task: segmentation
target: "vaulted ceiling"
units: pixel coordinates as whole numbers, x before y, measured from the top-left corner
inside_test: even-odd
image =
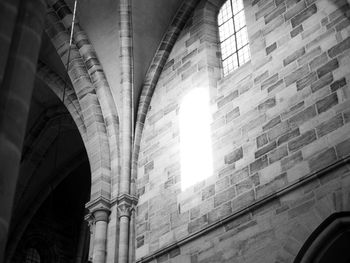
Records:
[[[119,1],[113,0],[78,0],[77,10],[77,14],[80,24],[87,34],[96,51],[105,72],[119,110],[121,103],[120,74],[119,53],[120,55],[119,40],[119,33],[118,10]],[[137,106],[137,99],[140,93],[143,80],[149,65],[167,28],[183,0],[134,0],[132,3],[134,60],[134,91],[135,103]],[[73,10],[74,0],[66,0],[72,11]]]

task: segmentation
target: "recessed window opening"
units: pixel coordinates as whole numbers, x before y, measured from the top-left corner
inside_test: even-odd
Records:
[[[25,263],[40,263],[40,256],[37,250],[33,248],[30,248],[26,250],[26,256]]]
[[[217,19],[219,28],[219,35],[221,51],[221,55],[224,77],[239,67],[250,60],[250,53],[248,36],[245,17],[244,9],[243,0],[227,0],[220,9]]]
[[[207,89],[201,88],[197,88],[188,93],[184,98],[181,104],[179,115],[180,135],[181,172],[181,183],[182,191],[212,175],[212,157],[211,134],[210,129],[211,117],[209,99],[209,93]]]

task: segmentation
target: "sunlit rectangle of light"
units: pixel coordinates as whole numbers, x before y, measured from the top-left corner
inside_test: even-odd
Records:
[[[239,13],[234,16],[235,30],[238,31],[243,27],[245,26],[245,16],[244,11],[240,11]]]
[[[232,0],[232,7],[234,16],[236,14],[244,8],[243,1],[244,0]]]
[[[239,49],[248,43],[248,39],[247,28],[245,27],[241,29],[241,30],[236,33],[237,45],[237,49]]]
[[[225,76],[230,73],[237,68],[238,68],[238,63],[236,53],[234,54],[223,61],[223,66],[224,76]]]
[[[209,92],[207,88],[196,88],[186,95],[181,103],[179,115],[180,133],[180,145],[181,167],[181,188],[184,190],[193,185],[203,180],[212,175],[212,157],[211,134],[210,128],[211,118]]]
[[[234,35],[230,37],[223,42],[221,44],[221,51],[222,59],[224,60],[229,56],[235,52],[236,52],[236,48],[235,37]]]
[[[226,1],[226,2],[220,9],[218,16],[218,25],[220,25],[227,21],[228,19],[232,17],[232,12],[231,5],[230,1]]]
[[[219,27],[220,42],[224,41],[227,38],[233,34],[234,34],[233,18],[232,20],[232,18],[230,19]]]
[[[240,65],[241,65],[249,61],[250,59],[250,54],[249,45],[244,46],[242,49],[241,48],[238,52],[238,56]]]

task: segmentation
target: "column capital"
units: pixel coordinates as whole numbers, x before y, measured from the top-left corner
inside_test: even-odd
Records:
[[[108,222],[108,218],[111,211],[110,212],[110,207],[109,202],[103,199],[99,199],[96,201],[87,203],[86,205],[86,209],[87,207],[89,211],[89,214],[85,217],[90,224],[92,223],[96,223],[98,221],[103,221]]]
[[[122,195],[118,196],[117,201],[118,216],[119,218],[123,217],[127,217],[130,218],[131,212],[136,209],[135,208],[138,201],[139,200],[135,197],[128,194],[120,194]]]
[[[95,222],[101,221],[108,222],[108,219],[110,214],[110,210],[106,208],[98,208],[94,210],[93,209],[92,213]]]

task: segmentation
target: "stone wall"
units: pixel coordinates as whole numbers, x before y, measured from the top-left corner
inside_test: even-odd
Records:
[[[137,245],[136,256],[138,260],[161,262],[168,260],[172,262],[237,262],[290,262],[313,230],[332,212],[349,210],[350,169],[347,163],[350,147],[350,74],[350,9],[347,1],[313,0],[264,0],[244,1],[252,60],[226,77],[221,76],[219,48],[217,42],[216,14],[222,1],[202,0],[180,36],[171,53],[156,88],[144,127],[138,164],[138,184],[139,202],[137,213]],[[181,177],[178,114],[182,98],[193,88],[204,87],[210,89],[212,117],[211,125],[214,163],[213,176],[185,190],[181,191]]]

